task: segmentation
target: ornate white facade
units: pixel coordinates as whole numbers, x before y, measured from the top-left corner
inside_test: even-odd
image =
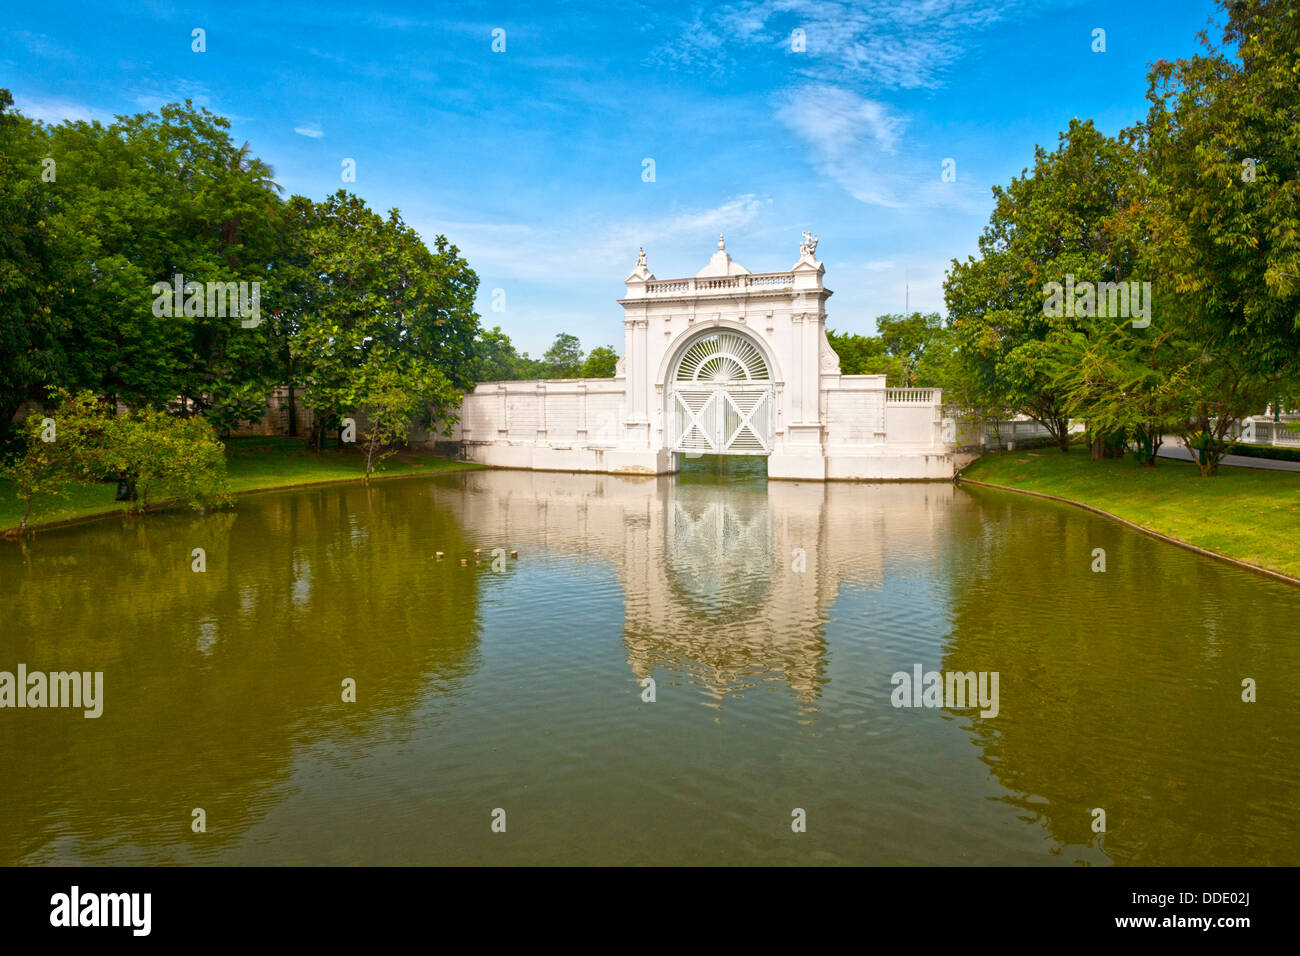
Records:
[[[465,398],[459,424],[450,438],[461,441],[467,458],[494,466],[544,470],[654,474],[674,473],[682,455],[746,454],[767,456],[769,478],[816,480],[950,479],[954,472],[951,437],[943,427],[940,389],[886,389],[884,375],[844,376],[825,334],[826,302],[833,293],[823,285],[824,267],[816,257],[817,238],[804,232],[798,261],[786,272],[752,273],[731,258],[721,237],[710,262],[693,277],[661,280],[651,273],[643,250],[625,284],[623,353],[614,378],[481,383]]]

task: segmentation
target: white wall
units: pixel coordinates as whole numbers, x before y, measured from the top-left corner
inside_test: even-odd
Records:
[[[942,443],[940,389],[886,390],[884,375],[840,375],[839,360],[826,338],[826,303],[833,293],[823,285],[824,268],[809,248],[801,247],[800,259],[788,272],[754,274],[732,260],[719,242],[719,250],[695,278],[658,280],[641,260],[626,281],[627,296],[619,301],[624,309],[625,346],[616,378],[481,383],[465,399],[458,424],[447,437],[462,442],[467,458],[491,465],[528,469],[662,474],[676,470],[675,456],[666,450],[672,374],[679,356],[700,334],[726,329],[745,335],[765,354],[771,376],[775,411],[768,477],[824,481],[830,479],[937,479],[953,477],[952,446]]]

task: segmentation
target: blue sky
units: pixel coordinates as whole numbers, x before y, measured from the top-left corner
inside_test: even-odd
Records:
[[[1147,65],[1196,52],[1195,34],[1216,16],[1211,0],[1096,2],[929,0],[908,3],[757,0],[652,6],[615,0],[571,4],[229,3],[206,5],[146,1],[126,4],[9,4],[0,27],[0,79],[26,114],[45,120],[110,118],[186,98],[232,119],[232,134],[271,164],[285,190],[319,199],[345,185],[381,211],[395,206],[428,239],[441,232],[457,244],[481,277],[479,308],[486,325],[501,325],[521,349],[538,356],[560,330],[623,350],[620,298],[640,245],[658,278],[693,275],[708,261],[721,231],[734,258],[754,272],[787,270],[797,259],[800,232],[817,233],[830,289],[829,327],[871,333],[877,314],[902,311],[906,284],[912,308],[943,311],[942,278],[951,258],[971,255],[991,209],[990,189],[1029,166],[1036,142],[1051,146],[1071,117],[1091,118],[1111,134],[1144,115]],[[206,53],[191,52],[194,28],[206,30]],[[340,180],[344,159],[356,160],[356,183]],[[492,52],[493,30],[505,30],[505,52]],[[956,182],[940,181],[947,158],[955,160]],[[1105,53],[1091,51],[1096,28],[1105,29]],[[804,30],[806,50],[792,50],[793,30]],[[654,160],[654,182],[642,180],[646,158]],[[492,311],[496,289],[504,290],[504,311]]]

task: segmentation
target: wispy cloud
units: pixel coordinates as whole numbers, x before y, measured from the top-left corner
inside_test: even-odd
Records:
[[[903,205],[897,194],[898,176],[890,168],[904,124],[885,104],[862,97],[845,89],[822,84],[808,84],[781,94],[777,117],[808,147],[808,160],[820,173],[836,182],[857,199],[868,204],[892,207]]]
[[[302,126],[298,126],[293,129],[296,134],[315,139],[321,138],[325,135],[318,124],[309,124]]]
[[[807,163],[819,174],[837,184],[861,203],[888,208],[951,206],[967,213],[985,207],[966,180],[942,182],[941,159],[907,135],[908,121],[887,104],[833,85],[808,83],[778,94],[776,116],[796,138],[805,143]]]
[[[66,121],[96,121],[107,124],[112,122],[114,117],[105,111],[84,104],[57,98],[34,98],[15,94],[15,106],[25,115],[49,124],[56,124]]]
[[[214,110],[210,90],[204,84],[186,79],[160,79],[151,77],[146,80],[143,88],[136,91],[132,98],[135,104],[144,111],[157,112],[162,106],[191,100],[195,106]],[[237,119],[230,111],[218,111],[228,118]]]
[[[10,35],[25,47],[28,51],[36,56],[46,59],[69,61],[75,61],[75,57],[69,50],[51,40],[47,34],[25,31],[16,31]]]
[[[657,218],[592,221],[555,220],[544,227],[523,224],[440,221],[415,225],[427,242],[440,232],[456,243],[480,274],[499,279],[522,279],[562,283],[580,280],[608,283],[613,276],[620,280],[631,269],[638,247],[644,246],[651,257],[651,269],[655,248],[678,255],[683,247],[700,248],[705,259],[717,234],[740,230],[756,220],[769,201],[746,193],[714,207],[679,212]]]
[[[674,39],[656,49],[650,58],[656,62],[726,73],[738,66],[741,58],[756,52],[789,55],[789,68],[810,78],[867,83],[884,88],[912,89],[939,87],[946,71],[978,41],[978,35],[998,24],[1015,20],[1027,12],[1041,13],[1045,6],[1062,5],[1048,0],[924,0],[900,3],[896,0],[761,0],[708,6],[696,11]],[[805,50],[793,50],[792,35],[795,28],[803,31]]]

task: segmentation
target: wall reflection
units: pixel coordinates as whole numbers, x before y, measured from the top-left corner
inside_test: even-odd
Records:
[[[818,482],[710,481],[519,472],[467,475],[460,511],[468,535],[506,530],[512,540],[533,540],[548,549],[614,565],[623,584],[626,603],[624,633],[629,668],[639,679],[663,668],[701,687],[720,702],[729,695],[776,679],[789,687],[802,705],[815,704],[826,681],[826,627],[831,606],[844,586],[880,587],[890,561],[898,571],[919,563],[934,566],[954,492],[952,485],[845,485]]]

